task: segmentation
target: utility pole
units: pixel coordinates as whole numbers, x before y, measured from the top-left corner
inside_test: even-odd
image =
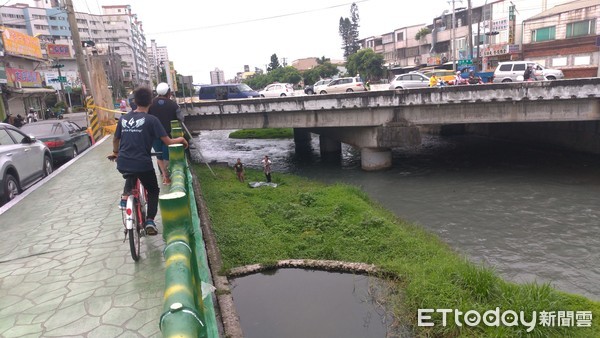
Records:
[[[88,71],[83,53],[83,48],[80,37],[79,33],[72,0],[65,0],[65,4],[67,16],[68,21],[73,40],[74,46],[75,55],[78,67],[79,72],[82,82],[84,86],[84,94],[91,94],[93,93]]]
[[[473,52],[472,23],[472,7],[471,0],[466,1],[468,5],[467,22],[468,27],[467,48],[467,58],[471,60],[473,59]]]
[[[456,71],[456,50],[455,21],[455,0],[451,0],[452,2],[452,18],[451,16],[452,24],[451,38],[452,40],[452,53],[453,67],[453,71]]]
[[[55,64],[50,67],[58,70],[58,80],[61,88],[60,93],[58,96],[58,98],[60,102],[64,102],[63,94],[64,92],[64,80],[62,76],[61,70],[64,66],[63,64],[59,64],[58,60],[54,60]]]

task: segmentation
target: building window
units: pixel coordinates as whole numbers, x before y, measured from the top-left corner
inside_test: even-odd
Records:
[[[406,49],[406,56],[409,57],[414,57],[419,55],[419,47],[411,47]]]
[[[590,55],[586,55],[588,56],[578,56],[574,57],[574,61],[573,65],[576,66],[587,65],[591,65],[591,59]]]
[[[397,41],[403,41],[404,39],[404,35],[403,33],[405,32],[401,32],[397,33]]]
[[[553,58],[552,61],[552,66],[555,67],[566,66],[567,64],[567,58],[565,57],[561,57],[559,58]]]
[[[566,38],[576,37],[580,36],[591,35],[595,34],[595,20],[586,20],[567,24],[566,29]]]
[[[51,20],[57,20],[57,17],[55,16],[49,16],[48,19]]]
[[[556,27],[554,26],[550,26],[552,27],[547,27],[534,30],[533,30],[532,34],[534,43],[535,42],[539,42],[543,41],[554,40],[555,39],[555,35]]]
[[[48,30],[48,26],[46,25],[34,25],[35,29],[42,30]]]

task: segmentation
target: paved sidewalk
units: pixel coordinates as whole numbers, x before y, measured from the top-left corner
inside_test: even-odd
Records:
[[[137,264],[131,259],[128,242],[123,243],[122,220],[118,204],[124,181],[116,169],[116,165],[105,158],[112,150],[112,138],[109,137],[45,180],[41,185],[0,215],[1,240],[0,245],[0,337],[161,337],[158,323],[162,310],[165,273],[164,269],[162,228],[159,224],[159,235],[142,239],[142,257]]]

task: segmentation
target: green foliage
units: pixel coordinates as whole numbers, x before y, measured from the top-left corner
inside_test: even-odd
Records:
[[[359,33],[358,29],[360,20],[359,17],[358,8],[356,4],[352,2],[351,9],[351,18],[346,18],[340,17],[339,22],[339,34],[342,39],[342,48],[344,51],[344,58],[347,60],[349,56],[355,53],[360,49],[360,45],[358,41]]]
[[[324,61],[324,62],[313,68],[307,70],[302,73],[303,78],[305,84],[313,84],[321,79],[330,78],[339,73],[338,68],[329,61]]]
[[[295,68],[291,66],[284,67],[279,67],[265,74],[257,74],[243,81],[247,85],[256,90],[261,90],[269,84],[276,82],[285,83],[289,83],[296,84],[302,80],[302,76],[299,71]]]
[[[517,284],[505,282],[491,269],[473,264],[454,251],[438,238],[415,225],[404,222],[372,201],[358,188],[340,184],[328,186],[291,175],[275,173],[273,179],[280,184],[277,188],[262,187],[253,189],[239,182],[230,168],[214,168],[216,178],[203,166],[195,166],[207,204],[221,254],[225,270],[238,266],[257,263],[270,264],[283,259],[328,259],[375,264],[390,277],[389,282],[402,291],[390,295],[389,303],[394,304],[393,311],[400,322],[412,325],[416,331],[414,335],[421,337],[600,337],[600,321],[594,320],[600,316],[600,303],[578,296],[557,291],[546,284]],[[431,314],[437,325],[430,327],[417,327],[417,309],[457,309],[461,311],[476,310],[482,314],[497,307],[502,311],[510,310],[523,311],[528,317],[535,311],[592,311],[592,327],[542,327],[539,322],[533,332],[527,333],[525,326],[501,327],[441,325],[441,315]],[[264,178],[262,171],[246,169],[246,181],[258,181]],[[447,323],[454,323],[454,318],[450,315]]]
[[[263,129],[244,129],[235,131],[229,134],[229,138],[236,139],[286,139],[293,138],[293,128],[265,128]]]
[[[421,38],[423,38],[427,35],[431,33],[430,29],[426,27],[425,27],[423,28],[422,28],[416,33],[415,38],[418,42]]]
[[[267,68],[268,73],[269,72],[281,67],[278,58],[276,54],[272,54],[271,58],[269,59],[271,60]]]
[[[355,74],[359,74],[366,80],[376,80],[381,78],[384,74],[384,70],[383,66],[384,60],[382,55],[376,53],[370,49],[363,49],[350,56],[346,65],[347,71],[350,76],[354,76]]]

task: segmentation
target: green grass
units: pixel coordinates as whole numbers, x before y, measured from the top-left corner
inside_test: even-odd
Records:
[[[281,186],[274,188],[265,187],[253,189],[237,181],[232,168],[213,168],[218,175],[215,179],[206,168],[194,166],[198,173],[226,270],[239,266],[258,263],[269,264],[281,259],[320,259],[370,263],[379,267],[396,288],[388,302],[393,306],[395,315],[403,322],[412,324],[418,336],[456,337],[600,337],[600,304],[580,296],[563,293],[545,284],[527,284],[519,285],[502,280],[492,269],[471,263],[453,250],[436,236],[415,225],[403,221],[374,202],[358,188],[342,184],[326,185],[291,175],[274,173],[273,180]],[[538,327],[528,334],[525,326],[501,327],[441,325],[441,315],[432,315],[436,325],[432,327],[416,327],[418,308],[476,310],[482,314],[497,307],[501,310],[525,311],[526,316],[531,316],[532,311],[593,311],[592,328]],[[262,172],[248,169],[246,173],[246,182],[264,179]],[[448,318],[449,323],[454,323],[453,317]]]
[[[229,138],[240,139],[284,139],[293,138],[293,128],[266,128],[264,129],[244,129],[235,131],[229,134]]]

